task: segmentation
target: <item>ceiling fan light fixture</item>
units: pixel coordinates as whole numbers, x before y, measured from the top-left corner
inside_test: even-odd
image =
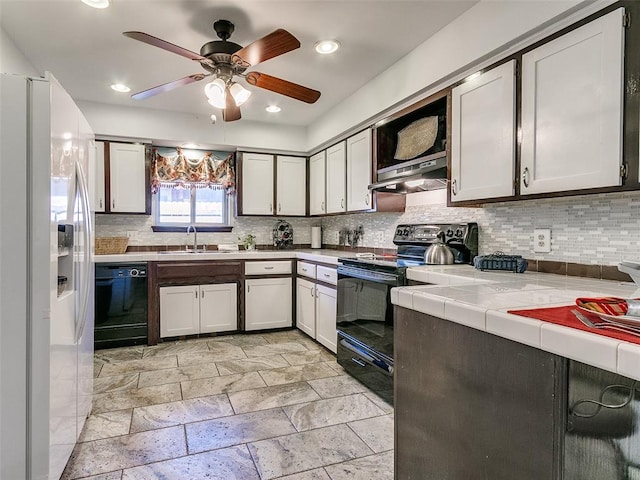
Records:
[[[234,83],[230,88],[229,91],[234,99],[235,102],[238,107],[245,103],[249,98],[251,96],[251,92],[238,83]]]
[[[226,104],[225,97],[223,96],[220,98],[209,99],[208,102],[211,105],[216,108],[222,109],[226,109]]]
[[[81,0],[84,4],[88,5],[94,8],[103,9],[108,7],[109,5],[109,0]]]
[[[336,52],[340,47],[340,43],[334,40],[322,40],[324,41],[319,41],[315,43],[314,48],[317,53],[322,54],[330,54]]]
[[[216,79],[209,83],[205,85],[205,94],[210,100],[212,99],[221,97],[224,98],[225,90],[226,86],[224,81],[220,78],[216,78]]]
[[[276,105],[267,105],[269,106],[265,107],[265,110],[270,113],[277,113],[281,111],[281,107],[280,107]]]
[[[111,89],[117,92],[122,93],[126,93],[130,91],[130,88],[126,85],[119,83],[115,83],[110,86]]]

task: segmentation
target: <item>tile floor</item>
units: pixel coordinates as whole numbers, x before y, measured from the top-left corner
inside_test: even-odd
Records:
[[[251,480],[281,479],[286,480],[393,480],[393,408],[343,372],[332,354],[297,330],[272,333],[214,337],[166,343],[151,347],[132,347],[97,351],[95,355],[95,377],[93,409],[64,473],[62,479],[123,480],[198,479]]]

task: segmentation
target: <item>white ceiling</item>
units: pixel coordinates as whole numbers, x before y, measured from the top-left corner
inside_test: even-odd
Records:
[[[111,0],[111,6],[103,10],[90,8],[77,0],[0,0],[0,25],[39,72],[51,71],[76,100],[176,111],[207,115],[220,112],[207,104],[203,91],[204,81],[190,85],[144,100],[132,100],[129,95],[115,93],[108,87],[113,83],[124,83],[130,86],[133,93],[195,73],[204,72],[200,65],[185,58],[125,37],[121,32],[132,30],[142,31],[198,53],[201,45],[217,38],[211,24],[218,19],[228,19],[236,25],[231,40],[243,46],[279,28],[285,28],[300,40],[301,48],[248,69],[274,75],[321,91],[322,95],[316,104],[309,105],[256,87],[248,86],[254,94],[242,108],[243,119],[303,126],[310,124],[472,6],[478,0],[355,0],[290,0],[286,1],[254,0],[193,1],[189,0]],[[313,51],[314,42],[323,39],[337,39],[343,46],[335,55],[321,56]],[[264,111],[265,105],[274,103],[282,107],[281,114],[269,114]]]

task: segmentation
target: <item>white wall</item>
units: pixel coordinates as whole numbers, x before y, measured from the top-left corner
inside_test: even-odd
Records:
[[[125,137],[140,139],[159,140],[168,145],[180,145],[187,142],[199,144],[203,148],[215,148],[223,150],[236,149],[275,150],[287,152],[305,152],[306,130],[302,127],[285,126],[258,122],[243,121],[234,123],[226,123],[219,119],[214,125],[206,116],[137,107],[126,107],[83,101],[78,101],[78,105],[96,134],[103,136]]]
[[[398,106],[413,103],[418,99],[445,87],[457,78],[461,78],[466,70],[514,44],[551,20],[573,12],[576,6],[591,3],[578,0],[538,0],[506,1],[484,0],[477,4],[345,100],[308,127],[307,151],[326,146],[343,132],[367,126],[379,117],[379,112]],[[599,1],[600,8],[611,1]],[[411,102],[404,101],[411,96],[416,96]]]
[[[0,26],[0,73],[22,74],[32,76],[39,76],[40,74],[30,62],[22,53],[2,28]]]

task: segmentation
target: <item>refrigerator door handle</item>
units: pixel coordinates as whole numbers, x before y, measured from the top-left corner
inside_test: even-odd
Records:
[[[89,298],[90,286],[89,282],[91,265],[91,215],[89,203],[89,196],[82,167],[78,161],[75,164],[76,181],[79,188],[79,193],[83,211],[84,225],[83,234],[84,232],[84,257],[83,261],[84,271],[81,278],[82,284],[82,291],[79,314],[76,319],[75,326],[76,333],[75,338],[76,343],[79,343],[82,337],[86,321],[85,317],[87,312]]]

